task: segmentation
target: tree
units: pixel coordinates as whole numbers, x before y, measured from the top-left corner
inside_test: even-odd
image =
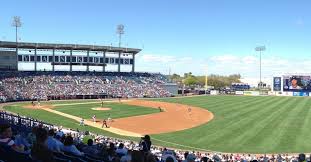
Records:
[[[174,74],[170,76],[170,80],[174,81],[175,82],[181,82],[182,79],[180,75],[174,73]]]
[[[231,86],[232,83],[240,83],[241,74],[233,74],[228,76],[224,76],[212,74],[207,77],[207,82],[208,86],[212,86],[218,89],[219,88],[223,88],[227,86]],[[174,74],[168,77],[171,79],[171,80],[177,83],[182,83],[188,86],[193,86],[191,87],[198,85],[202,87],[206,86],[205,85],[205,76],[195,76],[190,72],[186,73],[185,72],[183,77],[177,74]]]
[[[197,78],[195,76],[189,75],[188,74],[187,79],[186,77],[183,81],[183,85],[184,84],[188,86],[192,86],[197,84],[198,82]]]

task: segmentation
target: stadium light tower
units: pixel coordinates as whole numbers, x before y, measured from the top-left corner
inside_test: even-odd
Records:
[[[12,26],[15,27],[16,41],[16,57],[17,55],[16,59],[17,57],[16,61],[17,71],[18,69],[18,28],[22,26],[21,19],[19,16],[15,16],[13,17]]]
[[[259,46],[255,48],[255,51],[259,51],[260,61],[260,80],[259,85],[262,86],[262,62],[261,64],[262,60],[261,62],[261,56],[262,52],[266,50],[266,47],[264,46]]]
[[[121,37],[124,33],[124,25],[123,24],[119,24],[117,27],[117,31],[116,31],[119,36],[119,47],[121,47]]]
[[[13,17],[12,26],[15,27],[16,41],[17,44],[18,42],[18,28],[22,26],[21,19],[19,16],[15,16]]]

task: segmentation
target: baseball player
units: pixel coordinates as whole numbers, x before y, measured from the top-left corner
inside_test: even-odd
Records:
[[[189,115],[191,115],[192,109],[191,107],[188,107],[188,111]]]
[[[109,121],[107,122],[111,122],[112,120],[111,116],[110,115],[109,113],[107,120]]]
[[[102,125],[102,129],[105,125],[106,128],[108,128],[107,122],[104,118]]]
[[[96,115],[93,115],[92,118],[94,123],[96,123]]]
[[[83,117],[80,121],[80,126],[84,126],[84,120]]]
[[[160,113],[161,112],[163,111],[161,107],[159,106],[158,108]]]

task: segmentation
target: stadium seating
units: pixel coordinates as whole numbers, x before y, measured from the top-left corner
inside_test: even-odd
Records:
[[[140,73],[130,73],[120,72],[122,73],[108,72],[103,73],[97,72],[1,72],[0,77],[0,101],[32,100],[37,99],[43,100],[50,99],[57,99],[74,98],[78,96],[88,96],[96,97],[100,95],[110,97],[136,98],[137,97],[166,97],[171,95],[162,85],[168,81],[162,74]]]

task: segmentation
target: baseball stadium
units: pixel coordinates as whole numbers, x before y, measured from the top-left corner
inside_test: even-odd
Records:
[[[245,73],[237,74],[232,70],[229,75],[207,74],[195,75],[190,72],[183,75],[154,70],[146,72],[140,69],[138,58],[144,57],[144,49],[121,44],[125,28],[123,24],[117,25],[118,46],[86,43],[52,43],[28,41],[21,41],[18,37],[22,24],[20,17],[14,16],[13,21],[16,37],[15,41],[0,40],[0,162],[156,162],[215,162],[228,161],[232,162],[261,161],[288,161],[292,162],[311,161],[311,134],[310,130],[311,126],[311,73],[277,72],[264,78],[265,72],[261,67],[268,67],[266,62],[262,60],[262,53],[266,51],[266,46],[257,46],[254,51],[260,53],[259,71],[250,71],[260,76],[254,85],[243,80]],[[156,61],[167,63],[166,57]],[[213,60],[219,60],[217,56]]]

